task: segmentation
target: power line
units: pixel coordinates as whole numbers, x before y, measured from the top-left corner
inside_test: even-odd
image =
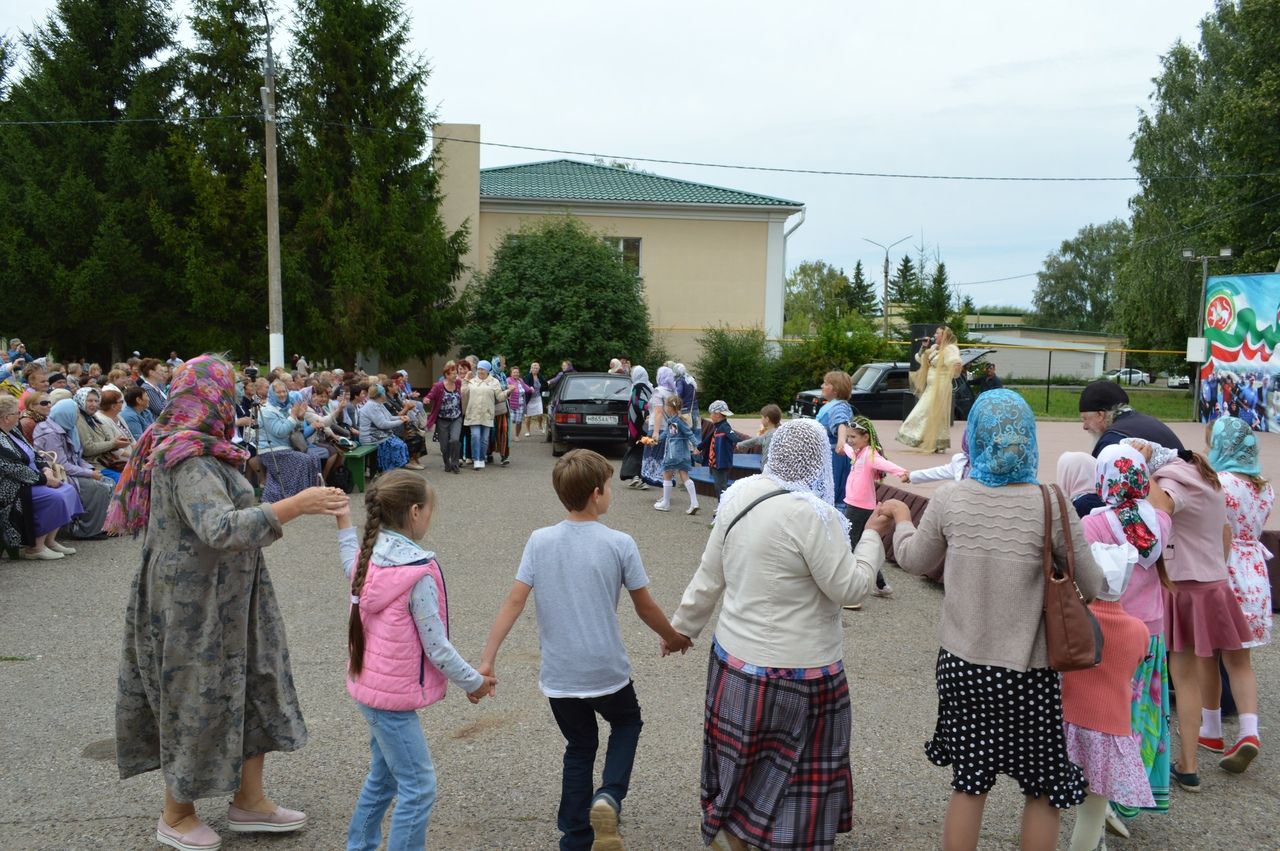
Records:
[[[1062,183],[1085,182],[1137,182],[1138,175],[1120,176],[1058,176],[966,175],[900,172],[884,172],[758,165],[637,156],[571,149],[526,145],[512,143],[434,136],[435,141],[450,141],[513,150],[654,164],[785,174],[886,179],[975,182],[1039,182]],[[135,123],[189,123],[199,121],[261,119],[258,114],[147,118],[28,120],[0,121],[0,126],[91,125]],[[349,123],[302,119],[280,115],[278,121],[338,128],[354,131],[375,132],[397,135],[420,136],[422,132]],[[1225,174],[1203,173],[1188,175],[1164,175],[1144,178],[1148,181],[1199,181],[1269,177],[1280,177],[1280,172],[1246,172]]]

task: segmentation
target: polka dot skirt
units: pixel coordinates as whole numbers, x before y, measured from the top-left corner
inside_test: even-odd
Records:
[[[940,649],[935,672],[940,707],[933,739],[925,745],[926,754],[933,764],[953,767],[952,788],[965,793],[984,794],[992,788],[999,773],[1015,778],[1025,796],[1046,796],[1052,806],[1064,810],[1085,800],[1087,784],[1081,769],[1069,760],[1064,736],[1059,674],[1047,668],[1022,672],[994,666],[975,665]]]

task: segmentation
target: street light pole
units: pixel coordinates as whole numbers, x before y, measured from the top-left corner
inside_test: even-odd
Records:
[[[1222,247],[1217,255],[1203,255],[1197,256],[1193,249],[1183,249],[1181,253],[1184,262],[1192,262],[1199,260],[1202,265],[1202,284],[1197,309],[1198,318],[1197,325],[1197,336],[1203,338],[1204,334],[1206,315],[1207,280],[1210,260],[1231,260],[1234,251],[1229,247]],[[1192,395],[1193,411],[1192,421],[1199,421],[1198,408],[1201,384],[1201,369],[1196,369]]]
[[[882,292],[883,296],[882,309],[882,333],[885,340],[889,339],[889,249],[912,237],[908,236],[886,246],[864,237],[863,240],[884,249],[885,253],[883,269]]]
[[[266,50],[264,62],[264,86],[260,89],[264,112],[265,138],[268,270],[269,338],[269,370],[283,367],[285,363],[282,309],[278,176],[277,168],[275,94],[275,78],[271,39],[271,26],[265,0],[258,0],[266,26]]]

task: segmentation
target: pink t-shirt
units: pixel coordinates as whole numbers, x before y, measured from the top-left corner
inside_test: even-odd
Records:
[[[1164,606],[1162,588],[1157,570],[1154,564],[1149,568],[1135,566],[1129,583],[1120,601],[1126,613],[1144,622],[1150,636],[1164,633]],[[1119,544],[1124,542],[1117,540],[1114,531],[1102,513],[1086,515],[1081,521],[1085,537],[1090,543]],[[1171,517],[1163,511],[1156,510],[1160,539],[1164,542],[1169,542],[1172,525]]]
[[[1162,466],[1153,477],[1175,503],[1172,533],[1164,551],[1165,567],[1172,581],[1216,582],[1228,580],[1223,529],[1228,523],[1225,495],[1205,481],[1194,466],[1179,459]]]
[[[875,509],[877,504],[875,493],[875,472],[879,471],[895,475],[903,475],[905,469],[887,460],[879,453],[873,453],[869,446],[856,453],[851,444],[845,443],[843,452],[853,460],[852,467],[846,481],[845,503],[858,508],[867,509]]]

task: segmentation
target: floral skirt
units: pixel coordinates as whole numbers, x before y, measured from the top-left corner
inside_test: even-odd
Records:
[[[1135,673],[1133,699],[1131,710],[1131,728],[1140,738],[1140,753],[1154,801],[1154,806],[1139,808],[1113,802],[1113,808],[1124,820],[1135,818],[1142,808],[1162,814],[1169,810],[1171,750],[1169,683],[1165,642],[1162,633],[1151,637],[1147,655]]]
[[[1064,732],[1068,754],[1072,762],[1081,767],[1089,784],[1089,793],[1106,797],[1115,802],[1126,806],[1153,808],[1155,804],[1141,756],[1140,736],[1122,736],[1108,734],[1064,722]]]

